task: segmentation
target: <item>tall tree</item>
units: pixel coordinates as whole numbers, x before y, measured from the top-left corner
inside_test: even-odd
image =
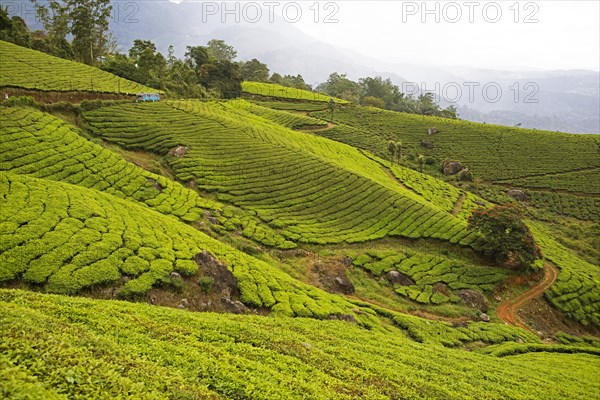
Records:
[[[237,52],[233,46],[226,44],[224,40],[212,39],[207,43],[207,47],[208,53],[211,57],[218,61],[226,61],[231,62],[237,57]]]
[[[258,59],[253,59],[246,62],[242,62],[240,70],[242,77],[244,81],[267,82],[269,81],[269,69],[266,64],[262,63]]]

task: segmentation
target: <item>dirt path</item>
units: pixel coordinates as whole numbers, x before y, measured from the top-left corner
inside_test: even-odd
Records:
[[[453,216],[457,216],[458,214],[461,210],[466,196],[465,193],[461,193],[455,204],[451,213]]]
[[[555,281],[558,275],[558,271],[556,267],[547,263],[544,267],[544,277],[536,285],[520,295],[505,301],[500,304],[497,311],[497,315],[506,323],[514,326],[518,326],[525,329],[530,330],[525,324],[521,322],[518,316],[518,311],[527,303],[533,299],[542,295]]]

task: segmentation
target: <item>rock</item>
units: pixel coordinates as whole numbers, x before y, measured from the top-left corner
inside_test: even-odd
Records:
[[[160,194],[163,190],[163,187],[155,180],[151,178],[147,178],[147,181],[153,185],[157,190]]]
[[[434,134],[438,132],[437,128],[433,127],[429,127],[431,128],[428,128],[428,135],[430,135]]]
[[[182,305],[186,308],[189,307],[189,301],[185,298],[183,298],[182,300],[181,298],[180,305]]]
[[[421,140],[421,146],[427,149],[432,149],[433,147],[433,143],[430,141],[425,140]]]
[[[215,292],[223,292],[228,293],[229,297],[235,296],[239,296],[239,291],[235,277],[229,269],[212,255],[212,254],[205,250],[197,254],[194,259],[201,269],[203,275],[213,278],[213,283],[212,287]]]
[[[225,311],[237,314],[241,314],[245,312],[247,310],[246,306],[242,303],[238,301],[233,301],[228,298],[224,297],[220,299]]]
[[[358,322],[353,315],[349,314],[332,314],[328,316],[328,319],[333,320],[340,320],[353,323],[358,325]]]
[[[518,336],[515,338],[515,342],[518,343],[524,343],[523,339]]]
[[[331,289],[336,292],[339,292],[345,294],[351,294],[355,292],[355,289],[353,285],[348,279],[346,276],[338,276],[333,279],[333,283]]]
[[[180,304],[176,307],[179,309],[186,309],[186,306],[185,306],[181,304]]]
[[[456,174],[465,168],[460,162],[456,161],[449,161],[447,160],[442,163],[442,171],[444,175],[454,175]]]
[[[393,284],[397,284],[403,286],[408,286],[413,285],[416,283],[411,278],[404,274],[394,270],[393,271],[389,271],[385,276],[385,277],[389,282]]]
[[[149,298],[149,304],[155,305],[156,303],[156,297],[153,295],[152,294]]]
[[[507,195],[517,200],[522,202],[527,200],[528,199],[527,194],[523,191],[519,189],[511,189],[507,191]]]
[[[476,308],[483,312],[487,312],[488,308],[487,300],[485,298],[482,293],[475,290],[468,289],[457,290],[456,294],[462,301],[466,305],[472,308]]]
[[[187,182],[187,186],[193,189],[196,189],[197,188],[197,184],[195,180],[193,179],[192,179]]]
[[[181,145],[170,150],[168,154],[178,158],[180,158],[186,155],[189,150],[189,148],[185,146],[181,146]]]
[[[485,313],[481,313],[479,317],[480,317],[480,319],[484,322],[488,322],[490,321],[490,317],[486,314]]]
[[[432,287],[433,292],[442,294],[448,297],[450,297],[450,292],[449,288],[446,284],[439,282],[437,283],[435,283]]]
[[[174,271],[170,273],[170,278],[173,279],[181,279],[181,275],[177,272]]]

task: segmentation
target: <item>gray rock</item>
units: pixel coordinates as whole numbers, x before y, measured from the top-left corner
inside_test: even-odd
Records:
[[[187,307],[182,304],[180,304],[176,307],[179,309],[186,309]]]
[[[445,284],[440,282],[438,282],[432,285],[432,289],[434,293],[439,293],[448,297],[450,296],[450,291],[449,287]]]
[[[469,307],[478,309],[483,312],[487,312],[488,308],[487,301],[483,294],[475,290],[469,289],[461,289],[456,292],[456,295],[461,299],[463,303]]]
[[[421,140],[421,146],[427,149],[432,149],[434,147],[432,142],[430,141],[425,140]]]
[[[181,146],[181,145],[174,148],[169,151],[169,155],[171,155],[175,157],[180,158],[185,156],[189,150],[189,148],[185,146]]]
[[[235,277],[229,269],[212,255],[212,254],[205,250],[197,254],[194,259],[199,266],[202,272],[202,275],[213,278],[213,283],[212,287],[215,292],[225,292],[229,294],[229,297],[239,296],[239,291]]]
[[[389,271],[385,276],[385,277],[390,283],[399,285],[404,286],[408,286],[413,285],[416,283],[410,277],[404,274],[394,270],[393,271]]]
[[[486,314],[485,313],[481,313],[480,315],[480,319],[484,322],[488,322],[490,321],[490,317]]]
[[[177,272],[174,271],[170,273],[170,278],[173,279],[181,279],[181,275]]]
[[[181,305],[185,307],[185,308],[189,307],[189,302],[186,298],[182,298],[184,299],[181,299],[180,304]]]
[[[428,135],[430,135],[434,134],[438,132],[437,128],[433,127],[429,127],[431,128],[428,128]]]
[[[346,256],[341,259],[341,263],[346,267],[347,267],[351,266],[353,261],[351,257],[347,256]]]
[[[442,171],[444,175],[454,175],[458,173],[464,169],[465,168],[460,162],[456,161],[449,161],[447,160],[442,163]]]
[[[355,289],[353,285],[348,279],[346,276],[338,276],[333,279],[333,283],[331,289],[336,292],[339,292],[345,294],[351,294],[355,292]]]
[[[220,224],[220,223],[217,218],[213,217],[207,217],[208,222],[214,225],[216,225]]]
[[[511,189],[507,191],[507,195],[519,201],[523,202],[528,200],[527,194],[523,191],[519,189]]]
[[[221,303],[224,309],[224,311],[237,314],[241,314],[245,312],[247,310],[246,306],[242,303],[238,301],[233,301],[228,298],[225,297],[221,298]]]

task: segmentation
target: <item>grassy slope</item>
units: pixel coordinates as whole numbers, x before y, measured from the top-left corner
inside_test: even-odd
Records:
[[[247,102],[206,103],[195,101],[180,101],[155,104],[122,105],[89,112],[85,116],[94,133],[129,148],[140,148],[161,153],[168,151],[167,143],[179,143],[190,147],[187,157],[168,160],[180,180],[194,179],[199,187],[219,193],[220,198],[255,212],[264,220],[275,226],[282,226],[292,240],[317,243],[326,243],[362,241],[392,235],[439,238],[469,244],[476,238],[466,233],[464,220],[453,217],[415,192],[400,185],[383,170],[381,166],[352,147],[302,132],[292,131],[247,111]]]
[[[194,313],[140,304],[82,299],[3,290],[0,294],[0,393],[9,398],[35,398],[56,399],[79,398],[200,399],[396,399],[595,399],[600,391],[597,377],[600,372],[599,357],[589,354],[530,353],[514,356],[498,357],[445,348],[438,345],[416,343],[395,331],[384,332],[370,331],[343,322]],[[560,346],[559,351],[598,352],[590,348],[574,349]],[[519,345],[524,351],[535,346]]]
[[[332,99],[339,104],[344,104],[348,103],[347,101],[332,97],[321,93],[305,90],[287,87],[275,84],[256,82],[242,82],[242,88],[243,92],[248,94],[285,99],[320,102],[328,102]]]
[[[12,281],[21,279],[31,284],[44,286],[46,290],[58,293],[76,293],[80,290],[100,285],[121,286],[121,293],[126,296],[142,296],[154,285],[171,283],[170,273],[175,270],[184,275],[198,274],[198,267],[192,258],[204,249],[211,252],[231,269],[237,280],[243,302],[251,306],[272,308],[276,312],[286,315],[314,316],[322,319],[333,314],[350,313],[351,306],[342,299],[296,281],[270,265],[236,250],[173,218],[125,200],[89,189],[63,183],[4,173],[0,176],[1,228],[0,281]],[[127,276],[132,279],[123,285],[122,276]]]
[[[70,91],[134,94],[138,92],[156,92],[156,90],[122,78],[112,74],[84,64],[55,57],[41,52],[16,45],[8,42],[0,41],[0,87],[13,87],[45,91],[59,91],[63,92]]]

